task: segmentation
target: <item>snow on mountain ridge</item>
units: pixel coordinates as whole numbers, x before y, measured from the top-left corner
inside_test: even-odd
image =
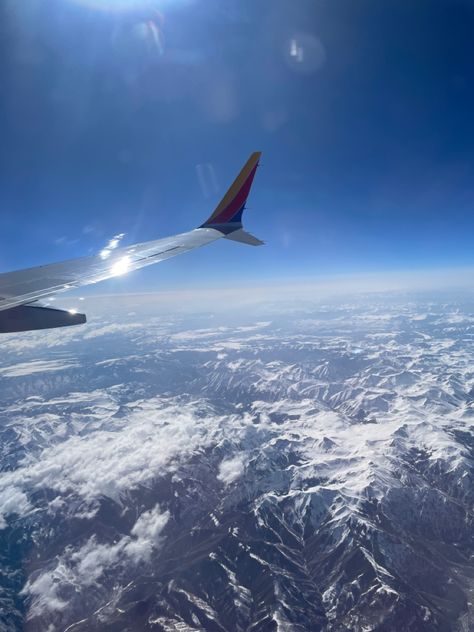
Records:
[[[10,559],[12,587],[37,586],[24,594],[32,628],[99,630],[105,625],[134,626],[134,604],[140,603],[147,622],[160,622],[162,629],[257,630],[281,628],[338,632],[349,630],[457,631],[472,622],[473,484],[474,435],[472,430],[473,342],[470,317],[453,319],[440,308],[411,305],[401,307],[342,307],[319,311],[319,318],[265,321],[263,336],[249,322],[210,330],[197,318],[195,337],[189,323],[122,328],[119,338],[107,324],[89,348],[75,332],[64,350],[79,368],[65,367],[47,374],[32,372],[9,378],[8,396],[3,403],[1,496],[4,506],[3,543],[24,541],[25,533],[32,534],[28,558],[29,575],[14,574],[14,557]],[[158,503],[168,519],[159,534],[163,545],[152,549],[140,572],[125,560],[121,549],[133,539],[134,523]],[[55,572],[57,559],[70,570],[90,549],[107,555],[110,563],[90,587],[74,580],[78,591],[71,597],[70,580]],[[54,574],[54,596],[68,608],[49,608],[43,598]],[[30,351],[35,360],[43,361],[37,345]]]

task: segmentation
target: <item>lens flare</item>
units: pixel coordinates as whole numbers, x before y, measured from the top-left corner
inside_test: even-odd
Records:
[[[317,71],[324,65],[326,58],[325,48],[319,39],[314,35],[310,33],[297,33],[286,42],[284,56],[285,54],[285,60],[289,68],[299,73],[306,74],[310,74]]]
[[[162,18],[161,14],[156,14],[153,19],[144,20],[136,23],[133,29],[134,35],[145,44],[150,52],[154,51],[161,55],[164,53],[164,42],[162,24],[161,26]]]
[[[70,0],[73,2],[88,7],[99,10],[108,11],[113,11],[117,12],[122,11],[132,11],[146,9],[152,7],[152,0]]]
[[[70,2],[94,9],[103,11],[116,12],[130,12],[148,10],[156,10],[158,4],[160,10],[167,8],[173,8],[186,6],[195,2],[195,0],[68,0]]]

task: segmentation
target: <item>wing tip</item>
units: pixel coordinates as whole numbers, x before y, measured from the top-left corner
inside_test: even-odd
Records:
[[[220,224],[224,225],[235,224],[233,225],[241,224],[243,211],[249,194],[262,152],[260,151],[255,151],[250,156],[218,205],[215,210],[201,227],[216,226]]]

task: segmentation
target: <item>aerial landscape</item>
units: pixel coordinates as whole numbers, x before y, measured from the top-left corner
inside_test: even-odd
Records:
[[[0,209],[0,632],[469,632],[474,629],[474,148],[472,138],[474,5],[468,0],[422,0],[413,3],[336,0],[230,0],[6,0],[0,6]]]
[[[418,298],[379,294],[368,298],[287,305],[254,305],[255,316],[227,312],[153,315],[154,297],[142,297],[140,309],[127,316],[131,301],[122,298],[117,318],[100,317],[85,327],[6,339],[0,368],[3,471],[0,478],[3,629],[19,629],[26,606],[26,630],[127,630],[131,629],[256,630],[470,629],[474,619],[471,602],[473,591],[473,367],[474,321],[472,300],[440,296]]]

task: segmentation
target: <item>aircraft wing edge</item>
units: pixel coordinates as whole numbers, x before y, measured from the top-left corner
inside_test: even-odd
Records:
[[[255,246],[264,243],[242,229],[242,216],[262,152],[253,152],[213,213],[205,223],[190,231],[165,238],[129,246],[91,256],[9,272],[0,273],[0,333],[74,325],[86,322],[86,315],[41,305],[38,301],[69,290],[100,282],[190,251],[223,238]]]

